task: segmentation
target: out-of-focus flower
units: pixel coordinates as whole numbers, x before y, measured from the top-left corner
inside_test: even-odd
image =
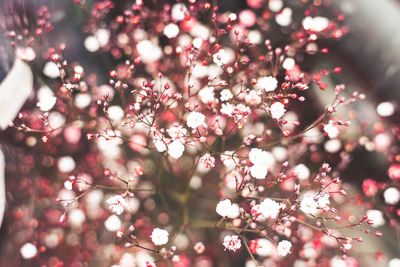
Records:
[[[257,179],[263,179],[267,176],[268,172],[267,167],[265,165],[259,164],[257,164],[250,167],[250,172],[253,177]]]
[[[169,37],[167,38],[172,38],[176,37],[179,33],[179,28],[176,24],[172,23],[171,23],[166,26],[165,27],[163,32],[165,36]]]
[[[43,112],[49,111],[53,108],[57,100],[57,98],[51,95],[46,95],[48,96],[43,96],[37,103],[37,107],[39,107],[41,111],[45,111]]]
[[[278,82],[276,78],[272,76],[266,76],[258,79],[257,84],[253,87],[256,89],[261,89],[267,91],[265,92],[270,92],[275,90],[277,87]]]
[[[385,190],[383,195],[386,203],[391,205],[395,205],[399,202],[400,198],[400,193],[398,189],[394,187],[391,187]]]
[[[283,104],[279,102],[276,102],[271,105],[270,110],[272,118],[277,119],[279,119],[285,114],[286,110]]]
[[[316,32],[320,32],[326,29],[329,25],[329,21],[327,18],[319,16],[313,17],[308,16],[302,20],[302,25],[305,30],[308,30]]]
[[[213,59],[214,63],[220,66],[227,64],[229,62],[230,58],[226,51],[222,49],[213,55]]]
[[[301,163],[301,164],[296,165],[296,166],[293,171],[295,173],[299,180],[307,180],[310,176],[310,171],[307,166]]]
[[[206,104],[208,103],[212,103],[214,100],[215,99],[214,94],[214,87],[206,87],[202,89],[201,89],[198,94],[199,94],[201,101]]]
[[[400,266],[400,258],[393,258],[389,261],[388,266],[389,267],[396,267]]]
[[[21,255],[24,259],[30,259],[36,256],[37,254],[37,250],[36,246],[31,243],[26,243],[21,247],[20,251]]]
[[[379,210],[368,210],[366,214],[368,218],[371,222],[371,225],[374,227],[379,227],[385,224],[385,220],[383,216],[383,213]]]
[[[268,3],[268,8],[273,12],[278,12],[282,9],[283,5],[283,1],[281,0],[270,0]]]
[[[174,141],[168,145],[168,154],[173,158],[177,159],[181,157],[182,156],[185,149],[185,147],[180,140],[176,140]]]
[[[324,126],[324,130],[327,135],[332,139],[337,137],[339,133],[339,132],[338,128],[334,125],[330,123],[331,124],[327,124]]]
[[[105,220],[104,224],[106,229],[111,232],[115,232],[121,229],[122,224],[121,221],[117,215],[111,215]]]
[[[257,239],[250,241],[249,246],[251,252],[257,254],[262,257],[266,257],[271,256],[274,252],[275,248],[273,244],[268,240],[264,238],[260,238],[262,239]]]
[[[388,172],[388,176],[393,180],[400,180],[400,164],[393,164],[389,167]]]
[[[290,25],[292,21],[292,9],[287,7],[281,11],[281,12],[276,15],[275,19],[276,23],[280,25],[285,27]]]
[[[197,242],[194,246],[193,248],[196,252],[197,254],[201,254],[205,251],[205,247],[203,243],[201,242]]]
[[[366,196],[371,197],[375,195],[377,193],[378,189],[378,185],[376,181],[372,179],[365,179],[362,184],[362,188]]]

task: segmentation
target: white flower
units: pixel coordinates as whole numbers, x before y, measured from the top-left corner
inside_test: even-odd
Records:
[[[172,38],[176,37],[179,33],[179,27],[175,24],[171,23],[166,26],[165,27],[163,31],[164,35],[168,37],[168,38]]]
[[[100,46],[101,47],[103,47],[107,45],[109,41],[110,35],[110,31],[104,28],[100,28],[94,34],[97,39]]]
[[[205,117],[202,113],[196,112],[194,111],[189,114],[187,118],[187,125],[191,128],[195,129],[204,123]]]
[[[329,201],[330,195],[326,193],[321,193],[318,198],[318,204],[320,208],[329,208],[330,200]]]
[[[328,266],[333,267],[347,267],[347,265],[345,261],[340,257],[338,256],[334,256],[330,261],[330,265]]]
[[[285,109],[283,104],[279,102],[275,102],[270,106],[270,110],[272,118],[276,119],[280,119],[285,113],[286,109]]]
[[[46,95],[48,96],[43,96],[36,105],[41,109],[39,110],[46,112],[46,111],[50,111],[54,106],[56,102],[57,98],[51,95]]]
[[[173,19],[179,21],[184,19],[185,18],[185,14],[187,11],[187,10],[186,6],[182,3],[178,3],[174,5],[171,10],[171,15]]]
[[[235,107],[232,104],[228,103],[223,103],[221,106],[220,112],[223,114],[229,116],[227,117],[231,117],[233,116]]]
[[[157,150],[157,151],[162,152],[163,152],[167,150],[167,147],[163,140],[157,139],[154,140],[154,145]]]
[[[382,102],[377,106],[376,110],[379,116],[384,117],[388,117],[394,114],[395,110],[395,107],[393,103],[389,102]]]
[[[73,189],[73,185],[72,181],[68,180],[64,182],[64,187],[68,190],[72,190]]]
[[[318,213],[318,203],[315,201],[313,196],[311,195],[305,195],[303,199],[300,204],[300,210],[307,214],[311,214],[313,215],[317,213]]]
[[[61,157],[58,162],[58,168],[60,172],[66,172],[64,173],[70,172],[75,169],[76,164],[74,160],[71,156],[63,156],[65,157]]]
[[[233,96],[230,90],[229,89],[225,89],[221,91],[220,96],[221,101],[230,101],[228,100],[232,99]]]
[[[277,202],[269,198],[266,198],[260,203],[258,211],[266,218],[268,218],[272,219],[276,218],[279,213],[280,209],[280,204]]]
[[[256,242],[255,247],[255,251],[259,256],[263,257],[267,257],[271,256],[274,252],[274,247],[272,243],[268,240],[264,238],[259,238],[261,239],[255,239],[254,242]]]
[[[90,52],[95,52],[100,49],[100,44],[98,40],[95,36],[89,36],[85,39],[84,44],[85,48]]]
[[[85,221],[86,219],[85,213],[80,209],[72,209],[69,213],[68,220],[68,224],[75,228],[80,228]]]
[[[183,137],[187,134],[187,130],[177,123],[175,123],[166,130],[170,137],[174,139],[178,139]]]
[[[153,243],[158,246],[166,244],[168,241],[168,239],[169,233],[165,230],[159,228],[155,228],[152,233],[150,237],[151,237]]]
[[[393,187],[390,187],[385,190],[383,195],[386,203],[390,205],[394,205],[398,203],[400,199],[400,193],[398,189]]]
[[[377,228],[375,227],[379,227],[385,224],[385,220],[383,216],[383,213],[379,210],[368,210],[366,214],[369,220],[373,221],[372,222],[371,226]]]
[[[119,106],[117,105],[112,105],[114,106],[110,106],[107,111],[108,111],[109,118],[114,122],[116,123],[120,122],[123,118],[124,117],[124,113],[123,109]]]
[[[216,207],[216,212],[220,215],[224,217],[229,213],[229,210],[232,204],[230,200],[228,199],[226,199],[219,202]]]
[[[235,219],[239,217],[240,216],[240,212],[239,205],[235,203],[233,203],[231,207],[227,216],[227,217],[231,219]]]
[[[229,59],[229,54],[228,54],[222,49],[221,48],[218,52],[213,55],[213,60],[216,65],[221,66],[228,63],[230,58]]]
[[[273,12],[278,12],[282,9],[283,5],[283,4],[282,0],[270,0],[268,4],[268,8]]]
[[[255,165],[266,165],[268,160],[269,156],[267,152],[257,148],[252,148],[249,153],[249,161]]]
[[[272,154],[270,153],[257,148],[253,148],[249,153],[249,159],[252,164],[254,164],[251,168],[250,166],[250,171],[251,175],[257,179],[264,179],[266,176],[268,172],[268,168],[270,168],[275,164],[275,160]]]
[[[141,58],[141,60],[145,63],[151,63],[157,61],[162,56],[162,52],[161,48],[157,45],[153,44],[151,41],[147,40],[141,40],[136,46],[137,51]]]
[[[264,76],[266,77],[259,78],[257,83],[254,87],[256,88],[254,89],[262,89],[266,91],[266,92],[270,92],[275,90],[277,86],[278,82],[276,78],[272,76]]]
[[[297,176],[299,180],[304,180],[308,179],[310,175],[310,171],[306,165],[302,164],[298,164],[294,169],[293,171]]]
[[[284,241],[280,241],[277,248],[278,252],[278,254],[282,257],[283,257],[290,253],[290,250],[292,246],[292,244],[291,242],[287,240],[282,240]]]
[[[116,195],[111,197],[106,201],[108,205],[109,203],[109,207],[112,211],[113,212],[119,215],[122,214],[123,211],[127,204],[124,198],[120,195]]]
[[[255,90],[251,90],[245,97],[245,101],[250,105],[256,105],[260,104],[262,99],[261,98],[259,94],[256,92],[259,92]]]
[[[215,97],[214,96],[214,87],[205,87],[199,91],[199,95],[202,102],[206,104],[210,102],[213,102]]]
[[[329,21],[327,18],[319,16],[317,16],[313,18],[309,16],[303,19],[302,24],[302,25],[305,30],[312,30],[310,31],[320,32],[324,30],[328,27],[329,23]]]
[[[239,217],[240,213],[240,212],[238,204],[234,203],[232,205],[232,202],[228,199],[226,199],[219,202],[216,207],[216,212],[223,217],[227,217],[233,219]]]
[[[283,63],[282,66],[285,70],[292,70],[295,66],[295,60],[292,58],[286,58]]]
[[[104,223],[105,228],[109,231],[111,232],[115,232],[121,229],[122,224],[121,221],[118,216],[114,215],[110,215]]]
[[[185,147],[180,140],[176,140],[174,141],[168,145],[168,154],[173,158],[177,159],[181,157],[182,156],[185,149]]]
[[[285,27],[290,25],[292,21],[292,9],[287,7],[286,7],[279,13],[275,16],[275,21],[281,26]]]
[[[324,130],[331,139],[336,138],[338,136],[339,132],[338,128],[335,125],[331,124],[327,124],[324,126]]]
[[[21,256],[25,259],[30,259],[36,256],[37,254],[37,250],[36,246],[31,243],[25,243],[20,249]]]
[[[60,71],[56,63],[50,61],[46,63],[43,69],[43,74],[52,79],[58,78],[60,75]]]
[[[396,267],[400,266],[400,258],[393,258],[389,261],[388,266],[389,267]]]
[[[253,177],[257,179],[263,179],[267,176],[268,172],[267,167],[265,165],[259,164],[257,164],[250,167],[250,172]]]

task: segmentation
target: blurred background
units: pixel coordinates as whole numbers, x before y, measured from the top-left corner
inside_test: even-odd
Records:
[[[364,128],[366,137],[383,125],[398,125],[400,121],[398,109],[389,117],[381,118],[376,111],[377,104],[388,100],[396,109],[400,100],[400,0],[339,0],[323,1],[315,0],[313,4],[320,5],[323,14],[336,14],[341,11],[345,16],[345,24],[348,28],[348,34],[339,40],[318,40],[318,46],[330,49],[329,55],[313,54],[306,55],[301,64],[302,68],[307,71],[318,70],[322,68],[331,69],[339,65],[343,70],[340,78],[329,77],[326,82],[332,86],[342,83],[346,85],[350,92],[356,90],[366,94],[367,99],[353,108],[359,113],[356,122],[360,128]],[[48,164],[49,158],[29,146],[23,136],[10,128],[0,131],[0,146],[5,158],[5,165],[0,164],[0,171],[5,173],[5,189],[0,187],[0,194],[6,198],[5,212],[0,231],[0,266],[37,266],[21,258],[18,251],[25,238],[43,230],[40,220],[45,219],[56,225],[62,210],[56,204],[49,204],[51,198],[61,186],[60,181],[52,181],[53,170],[45,167],[36,170],[38,162]],[[0,83],[4,82],[15,61],[14,52],[5,36],[7,26],[15,24],[19,27],[30,27],[30,21],[37,9],[45,3],[51,11],[51,19],[54,29],[46,38],[46,42],[54,44],[61,42],[69,43],[65,56],[71,61],[80,61],[87,73],[91,72],[99,74],[98,82],[107,82],[107,76],[102,74],[107,73],[116,61],[113,57],[100,57],[96,54],[88,52],[83,45],[86,35],[81,31],[87,18],[70,0],[18,0],[12,1],[0,0]],[[356,192],[361,190],[362,181],[369,177],[382,181],[388,178],[386,172],[390,164],[382,154],[370,150],[366,147],[359,147],[351,153],[352,160],[351,167],[345,171],[343,179],[352,184]],[[369,241],[369,245],[363,248],[367,256],[362,266],[387,266],[387,260],[400,255],[399,246],[399,233],[388,227],[382,239]],[[85,235],[87,244],[85,253],[77,253],[80,247],[68,248],[57,246],[47,252],[49,256],[49,266],[56,266],[60,255],[67,253],[78,257],[76,262],[91,262],[88,266],[107,266],[91,260],[96,247],[90,247],[92,233],[88,231]],[[248,8],[246,1],[218,0],[219,12],[231,11],[235,12]],[[272,23],[270,40],[276,45],[283,44],[290,32]],[[309,106],[309,112],[321,111],[331,98],[326,94],[320,94],[318,89],[311,97],[316,105]],[[284,3],[296,11],[295,16],[303,17],[304,4],[307,0],[289,0]],[[36,62],[29,65],[34,76],[43,78],[41,62]],[[122,10],[129,1],[115,1],[116,6],[111,13],[110,17]],[[85,147],[73,151],[75,159],[84,158]],[[375,261],[377,249],[387,255],[382,261]],[[51,238],[56,240],[62,229],[55,226]],[[9,110],[3,106],[0,110],[0,117],[8,117]],[[93,0],[87,0],[85,5],[92,6]],[[47,80],[48,85],[56,84],[55,80]],[[244,259],[241,259],[237,266],[244,266]],[[299,27],[299,23],[293,23],[292,28]],[[25,108],[33,105],[27,101]],[[350,131],[347,138],[354,138]],[[111,235],[103,238],[112,239]],[[47,52],[39,50],[38,54]],[[72,266],[86,266],[77,264]]]

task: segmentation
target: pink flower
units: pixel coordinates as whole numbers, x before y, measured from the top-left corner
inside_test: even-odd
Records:
[[[366,196],[371,197],[375,195],[377,193],[378,189],[377,182],[375,180],[371,179],[367,179],[363,181],[362,186],[363,191]]]
[[[388,176],[393,180],[400,180],[400,165],[398,164],[393,164],[389,167],[388,172]]]
[[[201,254],[205,251],[205,247],[203,243],[201,242],[197,242],[194,246],[193,248],[196,252],[197,254]]]
[[[210,168],[215,167],[215,158],[211,156],[211,155],[207,153],[206,155],[205,153],[205,155],[201,157],[199,161],[202,167],[206,168]]]
[[[236,252],[241,246],[241,241],[237,235],[226,235],[224,239],[223,244],[225,248],[225,250],[227,249],[231,251]]]

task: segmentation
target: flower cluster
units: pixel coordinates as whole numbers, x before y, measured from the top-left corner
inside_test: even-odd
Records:
[[[63,206],[52,207],[49,201],[39,201],[41,210],[55,210],[56,220],[49,215],[44,216],[53,230],[37,235],[37,244],[29,239],[20,251],[23,258],[30,259],[64,242],[76,248],[82,235],[85,252],[75,258],[89,262],[92,257],[105,257],[116,266],[204,266],[219,265],[222,258],[214,252],[222,248],[232,255],[231,266],[245,250],[246,259],[256,266],[264,265],[313,266],[319,262],[327,266],[343,266],[351,261],[363,263],[357,256],[357,244],[363,241],[362,235],[383,236],[378,229],[400,215],[400,158],[396,149],[389,149],[400,134],[400,129],[377,124],[375,138],[363,133],[363,125],[348,134],[355,112],[339,112],[354,104],[361,104],[365,97],[363,93],[349,91],[343,84],[336,84],[343,69],[333,66],[320,69],[318,65],[308,66],[316,54],[323,56],[329,52],[322,39],[340,39],[347,32],[343,14],[326,10],[331,1],[286,1],[278,0],[260,1],[248,0],[246,10],[222,11],[217,4],[199,0],[156,2],[136,0],[128,4],[104,0],[92,4],[77,0],[74,7],[88,20],[83,24],[82,46],[88,57],[104,62],[95,72],[83,59],[75,60],[66,52],[74,50],[66,43],[46,47],[29,60],[29,52],[36,48],[28,33],[7,31],[12,43],[25,51],[23,60],[42,66],[36,94],[29,100],[34,102],[21,112],[10,125],[10,130],[24,132],[14,138],[40,150],[39,164],[54,175],[56,190],[48,190],[46,182],[40,183],[40,193],[57,199]],[[370,177],[364,179],[359,194],[345,170],[351,169],[352,155],[359,148],[384,154],[390,163],[387,173],[390,181],[378,181]],[[51,30],[46,9],[39,12],[37,30]],[[389,103],[381,103],[376,110],[380,117],[391,116],[395,108]],[[315,99],[319,94],[330,101],[319,108]],[[383,209],[373,202],[379,198],[388,208]],[[77,265],[72,261],[65,260],[66,264]]]

